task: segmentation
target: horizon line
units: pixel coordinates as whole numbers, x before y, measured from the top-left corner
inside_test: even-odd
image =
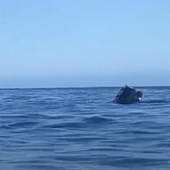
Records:
[[[9,90],[24,89],[83,89],[98,88],[120,88],[124,86],[126,85],[124,85],[122,86],[87,86],[83,87],[82,85],[82,87],[78,86],[70,87],[72,86],[68,87],[70,86],[66,87],[0,87],[0,90]],[[154,86],[150,85],[141,85],[143,86],[135,85],[136,86],[129,85],[129,86],[137,88],[155,88],[159,87],[159,88],[163,87],[162,88],[166,87],[170,87],[170,85],[152,85]]]

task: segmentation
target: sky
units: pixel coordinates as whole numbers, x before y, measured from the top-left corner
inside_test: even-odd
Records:
[[[29,0],[25,1],[21,0],[0,0],[0,88],[37,87],[88,87],[99,86],[121,86],[126,84],[137,86],[147,86],[170,85],[170,4],[169,0],[100,0]]]

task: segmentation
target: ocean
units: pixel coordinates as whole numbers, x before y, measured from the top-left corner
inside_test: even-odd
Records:
[[[170,87],[142,87],[137,89],[142,90],[144,94],[142,102],[128,105],[119,105],[112,102],[120,88],[79,88],[33,89],[0,89],[0,170],[93,170],[170,170]]]

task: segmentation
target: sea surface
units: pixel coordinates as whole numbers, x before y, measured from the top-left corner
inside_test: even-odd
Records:
[[[120,88],[76,88],[54,89],[0,89],[0,170],[170,170],[170,87],[140,87],[144,94],[142,102],[140,103],[125,105],[114,104],[112,101]]]

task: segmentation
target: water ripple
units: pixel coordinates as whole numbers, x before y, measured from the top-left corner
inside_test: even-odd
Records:
[[[1,89],[0,92],[0,128],[1,132],[0,137],[0,148],[1,152],[0,165],[1,169],[14,170],[26,170],[30,169],[37,170],[51,170],[55,169],[66,170],[84,170],[88,169],[93,170],[127,170],[131,169],[148,170],[166,170],[170,169],[170,113],[170,88],[149,87],[151,88],[141,88],[144,93],[144,98],[142,102],[130,105],[121,105],[113,104],[112,99],[120,88],[107,88],[53,89]]]

